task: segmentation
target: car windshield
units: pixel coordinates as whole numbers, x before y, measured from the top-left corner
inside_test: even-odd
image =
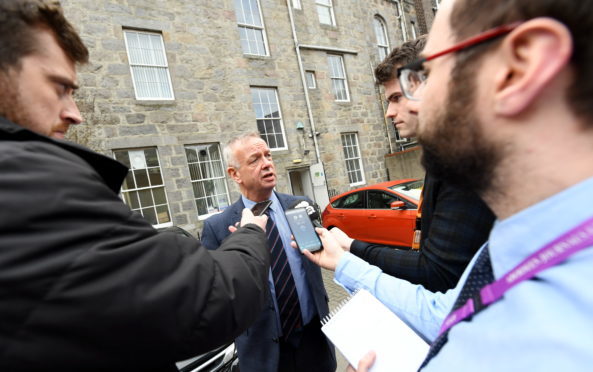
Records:
[[[388,187],[392,190],[410,198],[416,201],[420,200],[420,197],[423,185],[423,180],[415,180],[417,181],[412,181],[399,184]]]

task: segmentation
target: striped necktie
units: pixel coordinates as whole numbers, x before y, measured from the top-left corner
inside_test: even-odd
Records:
[[[451,311],[452,312],[463,306],[468,300],[478,294],[482,288],[491,283],[494,282],[494,277],[490,259],[488,245],[481,252],[470,272],[458,297],[455,302]],[[424,368],[434,356],[438,354],[441,349],[446,343],[448,339],[448,331],[443,333],[434,340],[427,356],[420,368]],[[485,306],[477,309],[473,316],[485,308]],[[473,317],[469,317],[463,321],[469,321]]]
[[[271,256],[271,268],[278,308],[280,313],[280,318],[283,336],[286,341],[294,330],[301,327],[302,321],[300,305],[293,276],[291,270],[280,236],[279,231],[274,221],[267,210],[268,219],[266,229]]]

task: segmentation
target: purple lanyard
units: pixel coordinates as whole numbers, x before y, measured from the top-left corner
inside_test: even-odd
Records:
[[[540,272],[563,261],[573,254],[593,245],[593,217],[585,222],[556,239],[531,255],[501,278],[493,283],[486,286],[479,291],[483,306],[487,306],[501,298],[505,292],[521,282],[531,278]],[[461,321],[470,316],[475,312],[474,301],[470,298],[464,305],[448,315],[440,329],[439,336]]]

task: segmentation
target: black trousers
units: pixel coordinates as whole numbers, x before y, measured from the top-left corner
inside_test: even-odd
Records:
[[[321,325],[318,317],[314,317],[309,323],[299,330],[294,332],[287,341],[280,341],[280,357],[278,369],[279,372],[335,372],[336,366],[335,351],[329,347],[328,341],[321,330]]]

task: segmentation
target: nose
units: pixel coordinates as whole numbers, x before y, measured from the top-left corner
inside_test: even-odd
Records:
[[[72,98],[64,108],[61,113],[61,117],[62,121],[70,125],[74,125],[82,123],[82,116],[76,104]]]
[[[390,119],[394,119],[397,117],[398,113],[398,111],[395,104],[391,102],[389,102],[388,105],[387,110],[385,114],[385,117]]]

